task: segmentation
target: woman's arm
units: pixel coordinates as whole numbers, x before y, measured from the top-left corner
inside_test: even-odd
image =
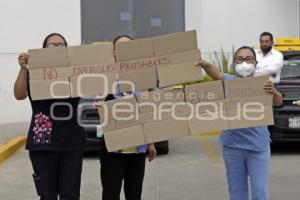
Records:
[[[149,162],[153,161],[155,158],[157,154],[157,152],[154,144],[152,143],[150,144],[148,144],[148,148],[149,158]]]
[[[195,66],[199,66],[203,68],[209,76],[213,78],[213,80],[223,80],[224,78],[224,74],[221,72],[220,71],[217,67],[208,62],[204,60],[199,60],[195,65]]]
[[[18,60],[20,67],[21,67],[17,78],[14,85],[14,94],[16,99],[18,100],[22,100],[26,98],[28,94],[27,93],[27,67],[28,63],[29,55],[25,53],[21,53],[23,54],[20,54]]]
[[[283,97],[281,93],[277,90],[272,82],[273,81],[268,80],[265,84],[263,89],[268,93],[273,95],[273,104],[274,106],[278,106],[282,105],[283,101]]]

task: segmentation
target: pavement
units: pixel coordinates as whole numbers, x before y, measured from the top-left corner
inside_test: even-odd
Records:
[[[224,164],[221,155],[221,148],[217,136],[207,137],[192,137],[174,140],[170,140],[170,152],[168,155],[160,156],[151,163],[147,162],[144,182],[143,195],[143,200],[197,200],[201,199],[208,200],[222,200],[229,199],[228,195]],[[299,200],[300,192],[299,188],[300,182],[300,148],[299,144],[293,144],[275,146],[273,150],[271,163],[270,186],[271,200]],[[0,200],[27,200],[38,199],[36,195],[35,190],[31,176],[32,172],[32,168],[28,156],[28,152],[22,147],[8,159],[0,164]],[[85,157],[83,168],[81,194],[81,199],[86,200],[101,199],[100,166],[99,160],[96,154],[90,154]],[[123,193],[120,200],[124,200]]]
[[[19,122],[15,123],[6,123],[4,124],[0,123],[0,145],[7,142],[9,140],[16,137],[21,136],[26,136],[27,134],[28,129],[29,125],[29,122]]]
[[[15,153],[19,148],[25,144],[26,140],[26,131],[29,124],[28,122],[23,122],[19,123],[15,123],[1,124],[0,122],[0,163],[4,162],[4,161]]]

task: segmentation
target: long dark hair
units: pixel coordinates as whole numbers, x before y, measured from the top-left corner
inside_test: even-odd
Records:
[[[53,36],[58,36],[62,38],[66,46],[68,45],[66,39],[64,38],[65,37],[58,33],[52,33],[47,36],[46,37],[43,42],[43,48],[46,48],[48,39]]]

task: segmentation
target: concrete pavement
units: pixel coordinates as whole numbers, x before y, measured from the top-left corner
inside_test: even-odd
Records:
[[[197,200],[201,199],[208,200],[221,200],[228,199],[227,186],[224,167],[221,157],[211,159],[206,152],[204,146],[200,144],[199,137],[194,137],[170,141],[170,153],[165,156],[161,156],[151,163],[147,163],[144,185],[143,199],[148,200]],[[299,200],[300,192],[299,188],[300,182],[300,151],[297,145],[285,145],[277,147],[273,152],[271,166],[270,184],[271,200]],[[28,153],[22,148],[10,158],[0,165],[0,200],[28,200],[37,199],[31,176],[32,172],[31,164],[28,158]],[[92,200],[100,199],[101,194],[100,171],[99,173],[100,164],[97,157],[90,156],[85,158],[84,163],[84,170],[82,176],[82,186],[81,191],[83,200]],[[214,146],[216,156],[221,155],[220,148],[217,137],[213,137],[208,140]],[[220,159],[221,162],[214,162],[214,159]]]

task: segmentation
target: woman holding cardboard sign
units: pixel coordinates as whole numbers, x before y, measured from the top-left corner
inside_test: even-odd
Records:
[[[124,192],[126,200],[141,200],[143,183],[144,176],[145,170],[145,164],[146,154],[148,150],[149,156],[149,163],[156,157],[156,150],[154,144],[143,145],[136,147],[121,150],[117,152],[113,152],[109,153],[106,148],[103,138],[101,140],[102,149],[100,153],[101,173],[101,180],[103,189],[102,194],[102,200],[119,200],[123,180],[124,182]],[[121,42],[126,42],[132,39],[128,36],[119,36],[114,40],[114,44]],[[120,94],[110,95],[105,100],[110,100],[118,97],[118,95],[123,96],[120,91]]]
[[[37,192],[41,200],[57,200],[58,198],[62,200],[80,200],[80,189],[83,154],[83,150],[85,142],[85,135],[83,129],[77,124],[77,108],[80,98],[58,99],[39,100],[37,101],[32,100],[30,90],[30,77],[27,68],[29,59],[29,54],[21,53],[18,60],[21,68],[14,87],[14,92],[16,99],[21,100],[29,97],[33,113],[27,139],[26,149],[28,149],[34,172],[33,177]],[[47,48],[60,47],[65,48],[67,43],[64,37],[56,32],[47,36],[43,44],[43,48]]]
[[[251,195],[253,200],[268,200],[269,198],[268,180],[269,174],[270,150],[270,138],[268,129],[266,126],[255,127],[227,130],[223,132],[220,139],[223,147],[223,156],[225,163],[227,174],[227,179],[229,187],[230,199],[233,200],[248,200],[249,196],[248,187],[248,177],[250,178],[251,190]],[[234,56],[234,61],[233,66],[235,71],[235,75],[225,74],[221,73],[215,66],[203,60],[198,61],[197,66],[201,66],[207,73],[210,76],[215,80],[233,79],[238,78],[253,76],[254,70],[257,64],[255,52],[251,47],[243,46],[237,50]],[[273,96],[273,105],[278,106],[282,104],[282,96],[276,89],[271,81],[268,81],[262,86],[265,91]]]

